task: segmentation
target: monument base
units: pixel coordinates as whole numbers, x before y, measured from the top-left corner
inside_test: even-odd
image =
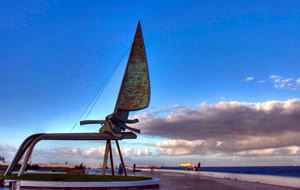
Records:
[[[21,187],[21,189],[43,189],[47,190],[58,189],[79,189],[83,190],[96,189],[122,189],[126,190],[141,189],[159,189],[160,180],[147,177],[133,176],[103,176],[99,175],[61,174],[25,174],[20,177],[13,175],[6,176],[5,183],[15,187]]]

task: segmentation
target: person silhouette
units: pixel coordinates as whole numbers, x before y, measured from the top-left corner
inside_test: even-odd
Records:
[[[123,168],[121,163],[119,164],[118,173],[119,175],[123,174]]]
[[[133,167],[133,172],[137,171],[136,170],[136,164],[134,162]]]

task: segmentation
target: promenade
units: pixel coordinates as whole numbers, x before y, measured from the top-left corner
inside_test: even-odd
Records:
[[[160,186],[160,190],[294,190],[299,189],[265,184],[248,182],[233,180],[215,178],[190,174],[170,172],[163,172],[155,171],[153,172],[143,171],[141,172],[136,172],[136,176],[137,175],[149,176],[159,178],[161,181]]]
[[[139,172],[132,172],[132,170],[127,170],[129,175],[142,176],[146,176],[154,178],[158,178],[160,181],[160,190],[300,190],[300,188],[284,187],[285,186],[271,185],[262,183],[254,182],[249,182],[238,180],[235,178],[217,178],[208,176],[203,173],[199,172],[189,171],[175,171],[158,170],[160,169],[152,171],[148,170],[143,170]],[[6,190],[9,188],[1,188],[0,186],[0,190]],[[287,186],[287,180],[283,178],[285,183]],[[159,190],[156,188],[150,188],[153,190]],[[117,187],[112,189],[118,189]],[[137,187],[132,189],[138,189]],[[83,188],[86,189],[91,189],[89,188]]]

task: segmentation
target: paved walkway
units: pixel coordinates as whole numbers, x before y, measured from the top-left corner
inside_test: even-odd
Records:
[[[271,185],[256,183],[247,182],[232,180],[212,178],[211,177],[199,176],[191,174],[178,173],[162,172],[147,172],[141,171],[143,172],[136,172],[136,176],[137,175],[149,176],[161,179],[160,190],[296,190],[295,188],[291,188]]]
[[[300,189],[265,184],[248,182],[233,180],[224,179],[208,177],[191,174],[184,173],[166,172],[156,171],[152,172],[148,171],[143,171],[141,172],[135,172],[134,176],[135,175],[140,176],[147,176],[152,177],[159,178],[161,182],[160,185],[160,190],[300,190]],[[0,190],[7,190],[7,188],[0,188]],[[130,176],[134,173],[129,172]]]

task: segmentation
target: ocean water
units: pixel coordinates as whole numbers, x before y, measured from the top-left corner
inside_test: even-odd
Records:
[[[280,176],[295,177],[299,177],[300,179],[300,166],[256,166],[252,167],[201,167],[201,171],[220,172],[233,173],[250,174],[269,175]],[[99,174],[101,173],[101,169],[94,169],[90,170],[86,170],[86,174]],[[192,169],[187,169],[180,167],[164,167],[160,169],[182,170],[194,170]],[[107,171],[108,174],[112,174],[109,168]],[[116,168],[115,173],[119,172]],[[129,169],[130,170],[127,169],[128,172],[132,171]]]
[[[300,166],[258,166],[256,167],[201,167],[201,171],[220,172],[232,173],[251,174],[270,175],[281,176],[296,177],[300,177]],[[162,169],[184,170],[184,168],[176,167],[163,167]]]

